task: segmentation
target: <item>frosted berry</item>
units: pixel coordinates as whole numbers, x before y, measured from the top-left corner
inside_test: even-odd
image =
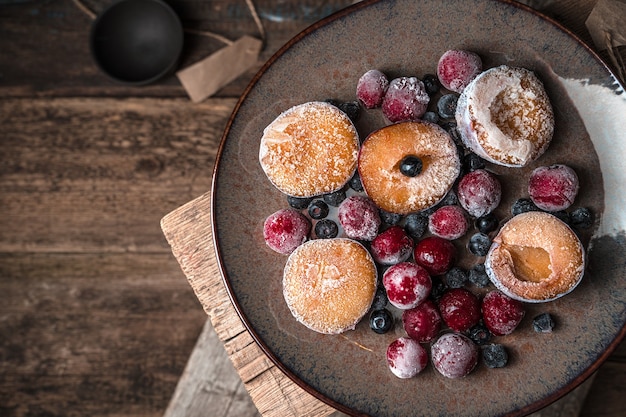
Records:
[[[361,109],[358,101],[350,101],[348,102],[343,102],[338,105],[338,108],[345,113],[352,122],[357,122],[360,117],[360,113]]]
[[[467,337],[457,333],[448,333],[441,336],[431,347],[431,357],[434,367],[444,376],[448,378],[459,378],[468,375],[475,367],[478,361],[479,355],[479,348]]]
[[[483,320],[488,329],[496,336],[501,336],[510,334],[515,330],[523,318],[525,314],[524,306],[521,302],[513,299],[498,290],[493,290],[486,294],[482,301],[482,314]]]
[[[444,275],[446,283],[449,288],[461,288],[467,283],[468,279],[468,273],[460,267],[453,267],[448,271]]]
[[[379,285],[376,290],[372,304],[371,308],[374,310],[377,310],[386,308],[388,301],[386,291],[382,285]]]
[[[480,308],[480,302],[475,294],[465,289],[461,288],[455,288],[448,291],[443,295],[439,301],[439,310],[445,324],[451,329],[460,332],[466,331],[478,323],[481,317]]]
[[[328,216],[329,212],[329,207],[327,203],[320,199],[315,200],[311,201],[307,208],[308,213],[311,218],[317,220],[322,219]]]
[[[527,212],[534,211],[540,211],[540,209],[533,203],[531,199],[525,198],[521,198],[516,200],[511,207],[511,214],[514,216]]]
[[[528,190],[531,199],[538,208],[546,211],[553,212],[568,209],[573,203],[579,190],[579,181],[576,172],[569,166],[561,164],[556,164],[549,166],[542,166],[533,170],[530,176]]]
[[[479,232],[487,234],[497,229],[499,222],[497,218],[492,212],[488,214],[480,217],[476,220],[475,225]]]
[[[345,190],[341,189],[331,193],[325,194],[322,197],[324,201],[325,202],[329,205],[334,207],[338,207],[346,198],[347,196]]]
[[[421,240],[415,245],[414,254],[415,262],[423,267],[432,275],[442,275],[451,268],[456,258],[456,248],[452,242],[437,236],[430,236]]]
[[[508,362],[508,354],[505,347],[500,344],[491,344],[483,347],[482,352],[483,360],[486,366],[490,368],[501,368],[506,366]]]
[[[486,170],[482,169],[478,169],[468,173],[460,179],[457,189],[457,196],[462,207],[473,217],[479,217],[484,216],[492,212],[499,204],[501,200],[501,185],[498,179],[493,174]]]
[[[379,214],[378,209],[371,199],[364,196],[355,195],[346,198],[340,205],[338,211],[338,215],[339,221],[347,237],[358,240],[371,241],[377,236],[381,221]]]
[[[425,88],[426,92],[431,96],[432,96],[439,92],[441,85],[438,78],[435,74],[427,74],[423,76],[423,81]]]
[[[403,327],[409,337],[421,343],[426,343],[432,341],[437,335],[441,327],[442,321],[439,311],[435,303],[430,300],[426,300],[416,307],[403,311],[402,316]]]
[[[364,190],[360,176],[357,171],[350,180],[349,183],[349,187],[355,191],[359,192],[363,192]]]
[[[488,328],[484,324],[480,323],[471,328],[468,332],[468,337],[475,343],[480,346],[485,344],[489,342],[492,336],[492,335]]]
[[[437,103],[437,111],[439,116],[444,119],[450,119],[455,117],[456,110],[458,99],[458,94],[445,94],[441,96]]]
[[[388,297],[389,302],[394,306],[403,310],[413,308],[420,304],[429,296],[432,286],[432,282],[430,276],[426,270],[418,265],[410,262],[402,262],[388,268],[383,275],[382,281]]]
[[[454,205],[447,205],[439,208],[429,216],[429,229],[432,234],[448,240],[454,240],[460,238],[468,231],[469,223],[465,213],[461,207]]]
[[[392,373],[399,378],[404,379],[414,377],[424,369],[428,362],[428,355],[426,351],[417,341],[405,337],[401,337],[392,342],[387,348],[386,355],[388,365]]]
[[[553,317],[548,313],[542,313],[533,318],[532,326],[535,332],[542,333],[551,333],[555,327],[555,323]]]
[[[266,244],[274,251],[283,254],[289,254],[308,239],[309,234],[311,230],[311,223],[302,213],[294,209],[281,209],[267,217],[264,223],[263,233]]]
[[[574,227],[580,229],[584,229],[588,228],[592,226],[594,222],[594,217],[592,212],[588,208],[584,207],[581,207],[574,210],[570,213],[570,224]]]
[[[406,261],[410,257],[413,250],[414,243],[403,228],[396,225],[388,228],[373,239],[370,246],[370,251],[375,261],[382,265],[391,265]]]
[[[418,175],[422,172],[423,164],[422,160],[418,157],[413,155],[409,155],[404,157],[400,163],[399,169],[402,174],[408,177],[414,177]]]
[[[370,109],[378,107],[382,104],[382,101],[389,84],[389,80],[385,74],[378,70],[372,69],[363,74],[357,82],[356,93],[357,99],[362,103],[365,108]]]
[[[377,310],[373,310],[370,314],[369,323],[371,328],[375,333],[382,334],[387,333],[393,326],[394,321],[391,313],[386,309],[381,309]]]
[[[384,96],[382,103],[382,112],[390,122],[395,122],[415,120],[419,119],[426,111],[430,98],[425,89],[423,82],[415,77],[400,77],[390,81],[387,91]]]
[[[409,235],[415,239],[418,239],[422,237],[426,231],[428,227],[428,217],[421,213],[413,213],[406,216],[404,225]]]
[[[468,245],[468,250],[476,256],[482,257],[487,255],[490,248],[492,242],[488,235],[481,233],[474,233],[470,238]]]
[[[315,224],[314,229],[316,236],[321,239],[329,239],[337,237],[339,231],[337,225],[334,221],[327,219],[322,219]]]
[[[389,225],[397,225],[402,219],[402,215],[397,213],[392,213],[382,209],[379,209],[379,214],[383,223]]]
[[[482,72],[482,59],[475,53],[464,50],[448,50],[439,59],[437,67],[437,75],[440,82],[443,87],[454,92],[461,93],[470,82],[478,75]]]
[[[468,278],[471,283],[480,288],[484,288],[484,287],[488,286],[491,281],[486,271],[484,263],[478,263],[471,268],[468,273]]]
[[[313,199],[314,198],[308,197],[303,197],[287,196],[287,201],[290,207],[300,210],[308,208],[307,207]]]
[[[466,172],[470,172],[479,169],[483,169],[486,167],[485,160],[473,152],[469,152],[468,154],[463,156],[463,168]]]

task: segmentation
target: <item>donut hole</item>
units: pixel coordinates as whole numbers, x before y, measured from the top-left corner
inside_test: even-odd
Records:
[[[507,250],[510,255],[513,264],[512,267],[515,272],[516,277],[520,280],[530,282],[540,282],[549,278],[552,273],[552,267],[549,253],[544,248],[536,247],[513,245],[505,245],[503,249]]]

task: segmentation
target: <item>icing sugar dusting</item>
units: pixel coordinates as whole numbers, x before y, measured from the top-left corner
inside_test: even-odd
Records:
[[[626,130],[623,126],[624,118],[626,114],[626,92],[621,88],[614,90],[604,86],[591,84],[586,80],[559,78],[569,96],[575,104],[594,145],[599,158],[604,181],[605,201],[605,208],[598,231],[598,235],[616,235],[626,230],[626,183]]]

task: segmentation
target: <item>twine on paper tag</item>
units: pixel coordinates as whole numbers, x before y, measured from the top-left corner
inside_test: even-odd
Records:
[[[616,69],[618,77],[621,79],[622,83],[626,82],[626,68],[622,54],[618,48],[626,45],[626,1],[622,0],[599,0],[591,12],[585,23],[595,45],[599,51],[606,51]]]

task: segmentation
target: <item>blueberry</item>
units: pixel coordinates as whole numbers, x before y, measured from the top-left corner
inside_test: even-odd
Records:
[[[576,228],[584,229],[592,226],[594,222],[594,218],[593,213],[589,209],[584,207],[581,207],[574,210],[570,213],[570,224]]]
[[[555,327],[555,323],[552,317],[549,313],[543,313],[533,318],[532,324],[534,331],[540,333],[551,333]]]
[[[570,223],[570,215],[567,211],[563,210],[559,211],[553,212],[550,213],[565,223],[568,224]]]
[[[355,191],[358,192],[363,192],[364,190],[361,180],[360,176],[357,171],[350,180],[349,183],[349,187]]]
[[[329,207],[327,203],[320,199],[316,199],[309,204],[307,209],[309,216],[313,219],[319,220],[324,218],[328,216],[329,212]]]
[[[450,190],[439,204],[439,206],[454,205],[458,204],[458,198],[456,194],[453,190]]]
[[[338,228],[337,224],[333,221],[328,219],[324,219],[317,222],[314,228],[315,233],[318,238],[324,239],[335,238],[338,234]]]
[[[478,345],[482,346],[489,342],[492,336],[492,334],[484,324],[480,323],[472,327],[468,332],[468,337]]]
[[[428,74],[424,75],[422,82],[423,81],[425,89],[428,95],[431,96],[440,91],[441,85],[437,76],[433,74]]]
[[[356,122],[359,118],[360,114],[360,106],[358,101],[351,101],[349,102],[345,102],[338,104],[338,108],[344,112],[352,122]]]
[[[307,207],[313,199],[311,198],[304,198],[291,196],[287,196],[287,201],[290,207],[300,210],[307,208]]]
[[[500,344],[491,344],[482,347],[482,354],[485,365],[490,368],[500,368],[506,366],[508,362],[508,354],[504,346]]]
[[[392,213],[384,210],[383,209],[379,209],[380,219],[381,217],[382,222],[388,225],[397,225],[402,219],[402,215],[396,213]]]
[[[379,334],[383,334],[389,331],[393,326],[393,317],[390,312],[386,309],[379,309],[371,312],[369,321],[371,329],[375,332]]]
[[[470,172],[479,169],[484,169],[486,166],[484,159],[472,152],[471,152],[464,156],[463,161],[463,166],[466,172]]]
[[[449,133],[455,143],[456,144],[462,147],[463,146],[461,137],[459,132],[457,126],[456,122],[452,121],[448,121],[446,122],[441,124],[441,127]],[[459,155],[463,156],[464,152]]]
[[[437,123],[439,122],[439,118],[438,114],[432,111],[428,111],[424,113],[422,117],[422,120],[433,123]]]
[[[476,220],[475,225],[479,232],[487,234],[497,229],[499,222],[497,218],[492,212],[488,214],[480,217]]]
[[[445,94],[438,100],[437,105],[437,110],[440,117],[445,119],[454,118],[455,116],[458,99],[458,95],[454,94]]]
[[[324,100],[325,102],[330,104],[336,107],[339,107],[341,103],[340,101],[332,98],[327,98],[329,99]]]
[[[378,310],[383,309],[387,306],[388,300],[387,294],[385,289],[384,287],[379,285],[375,293],[374,299],[372,303],[372,307],[370,307],[374,310]]]
[[[486,256],[491,245],[491,240],[486,234],[482,233],[477,233],[471,236],[468,244],[468,248],[471,253],[477,256]]]
[[[466,271],[459,267],[453,267],[445,273],[445,280],[449,288],[460,288],[464,286],[468,280],[468,275]]]
[[[322,197],[325,202],[329,205],[334,207],[338,207],[341,203],[341,202],[347,198],[345,190],[341,189],[331,193],[325,194]]]
[[[480,263],[475,265],[469,270],[468,277],[469,281],[476,286],[480,288],[483,288],[489,285],[490,281],[489,277],[486,272],[484,263]]]
[[[413,213],[406,216],[405,221],[405,228],[411,237],[418,239],[422,237],[426,231],[428,227],[428,217],[421,213]]]
[[[533,211],[541,211],[530,199],[526,198],[520,198],[514,202],[511,208],[511,215],[515,216],[522,213]]]
[[[408,177],[414,177],[418,175],[422,172],[423,165],[422,161],[419,157],[412,155],[408,155],[401,160],[400,167],[400,172],[404,175]]]
[[[443,295],[448,289],[446,283],[438,276],[431,277],[432,285],[431,290],[430,297],[433,301],[437,302]]]

